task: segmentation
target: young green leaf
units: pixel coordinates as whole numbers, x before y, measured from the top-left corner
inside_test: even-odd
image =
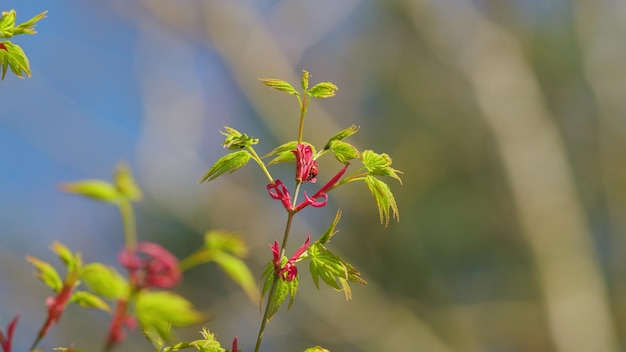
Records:
[[[115,187],[120,195],[131,201],[139,201],[142,197],[142,192],[141,190],[135,181],[129,166],[125,163],[120,163],[116,168],[114,175],[114,183]]]
[[[14,35],[27,34],[35,34],[36,32],[34,28],[34,25],[39,21],[46,17],[47,11],[45,11],[38,14],[32,18],[27,21],[24,22],[15,27]]]
[[[2,42],[2,50],[0,50],[0,66],[2,70],[2,80],[4,79],[8,68],[19,78],[24,78],[24,73],[27,77],[31,77],[31,73],[28,59],[21,47],[7,40]]]
[[[332,142],[342,140],[358,132],[359,128],[359,127],[355,125],[352,125],[348,127],[332,136],[327,143],[324,148],[324,150],[326,150],[330,149]]]
[[[310,271],[315,285],[319,290],[319,279],[321,278],[326,284],[339,291],[344,291],[347,300],[351,299],[351,290],[348,281],[363,284],[367,282],[361,278],[359,272],[351,265],[347,263],[327,249],[323,244],[318,241],[308,248],[308,253],[311,260],[310,265]]]
[[[341,141],[336,141],[331,142],[330,150],[338,161],[345,164],[350,160],[360,157],[359,151],[352,145],[348,143]]]
[[[267,165],[270,165],[283,162],[288,162],[295,161],[295,155],[293,152],[297,147],[298,141],[290,141],[279,146],[270,152],[264,155],[262,158],[266,158],[275,155],[274,159],[267,163]],[[315,147],[311,144],[306,142],[302,142],[302,144],[311,146],[313,155],[316,155]]]
[[[70,251],[69,248],[59,242],[56,241],[52,243],[50,248],[59,258],[70,271],[75,270],[82,265],[79,253],[75,254]]]
[[[284,302],[291,291],[290,282],[277,278],[275,293],[272,300],[269,304],[268,308],[268,313],[267,317],[268,321],[275,315],[280,307]],[[297,280],[295,278],[292,282]],[[273,274],[270,276],[275,277]]]
[[[299,96],[300,94],[295,89],[292,85],[285,81],[280,79],[266,78],[259,78],[260,81],[264,84],[270,87],[289,94]]]
[[[326,349],[319,346],[314,346],[316,347],[308,348],[303,352],[330,352],[330,351]]]
[[[117,204],[122,196],[116,187],[112,184],[108,182],[100,180],[87,180],[83,181],[80,181],[62,184],[61,188],[64,192],[77,194],[100,201],[113,203]]]
[[[361,156],[361,160],[364,165],[368,170],[370,175],[389,176],[397,180],[402,184],[402,182],[398,174],[402,172],[391,167],[392,160],[386,153],[378,154],[370,150],[364,150]]]
[[[322,82],[317,84],[307,91],[308,95],[315,98],[327,98],[335,96],[338,87],[334,84],[330,82]]]
[[[213,250],[217,250],[231,253],[239,257],[244,257],[248,255],[249,249],[239,235],[233,233],[222,231],[211,230],[205,233],[205,248]]]
[[[245,150],[241,150],[226,155],[222,157],[212,166],[198,183],[201,183],[207,180],[211,181],[212,180],[227,172],[232,173],[248,163],[251,158],[251,156],[249,152]]]
[[[220,133],[226,137],[223,143],[223,147],[227,148],[230,150],[237,150],[247,148],[258,143],[260,139],[251,137],[244,133],[243,134],[233,128],[226,126],[224,126],[225,131],[220,131]]]
[[[37,269],[36,276],[45,284],[49,287],[55,292],[59,292],[63,285],[62,281],[58,273],[54,267],[50,264],[41,260],[31,256],[27,256],[26,259],[29,262]]]
[[[2,17],[0,17],[0,38],[8,38],[13,36],[15,24],[16,16],[16,12],[17,11],[13,10],[8,11],[2,11]]]
[[[341,209],[338,209],[335,217],[333,221],[327,230],[322,235],[318,241],[319,243],[324,244],[328,243],[333,236],[338,232],[335,229],[341,217],[342,213]]]
[[[151,291],[142,291],[137,297],[135,304],[135,313],[142,329],[153,330],[157,332],[163,339],[167,339],[169,334],[170,326],[186,326],[196,324],[205,319],[204,315],[194,309],[189,301],[182,297],[173,293],[162,291],[155,292]]]
[[[116,300],[127,296],[129,292],[127,280],[113,268],[100,263],[93,263],[85,265],[82,269],[80,276],[87,286],[97,294],[110,299]]]
[[[70,301],[79,305],[83,307],[99,309],[104,311],[111,312],[111,309],[108,304],[101,299],[101,298],[90,293],[85,291],[75,291],[72,295]]]
[[[388,185],[382,181],[368,174],[365,178],[365,183],[375,199],[379,212],[380,221],[383,223],[383,218],[386,227],[388,225],[390,217],[390,208],[393,213],[391,215],[399,221],[399,211],[394,197]]]
[[[257,301],[258,297],[257,286],[254,277],[246,264],[241,259],[227,253],[219,251],[217,251],[213,257],[213,260],[228,274],[231,279],[241,287],[252,301]]]
[[[305,92],[308,88],[310,75],[308,71],[304,70],[302,72],[301,83],[302,87],[304,90]]]

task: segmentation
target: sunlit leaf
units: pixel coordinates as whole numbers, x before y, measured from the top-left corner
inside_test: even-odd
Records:
[[[361,156],[361,160],[366,168],[368,169],[370,175],[389,176],[397,180],[401,183],[403,183],[397,173],[402,173],[402,172],[391,167],[392,159],[385,153],[380,154],[376,153],[371,150],[364,150]]]
[[[344,164],[353,159],[358,158],[360,154],[357,148],[350,144],[342,141],[332,141],[331,144],[330,149],[333,154],[338,161]]]
[[[308,348],[303,352],[330,352],[330,351],[326,349],[319,346],[314,346],[316,347]]]
[[[251,156],[249,152],[244,150],[240,150],[226,155],[220,158],[207,172],[199,182],[201,183],[207,180],[211,181],[212,180],[227,172],[232,173],[240,168],[249,162]]]
[[[388,185],[384,182],[368,174],[365,178],[365,182],[376,202],[377,207],[379,211],[380,222],[385,224],[387,227],[391,215],[399,221],[399,211],[394,197]],[[390,214],[390,210],[393,212]]]
[[[280,79],[266,78],[259,78],[260,81],[264,84],[270,87],[289,94],[299,96],[299,94],[292,85],[285,81]]]
[[[259,139],[258,138],[250,137],[246,134],[240,132],[233,128],[226,126],[224,126],[225,131],[220,131],[220,133],[226,137],[223,143],[224,147],[230,150],[237,150],[247,148],[258,143]]]
[[[129,166],[125,163],[120,163],[117,167],[114,174],[114,183],[115,187],[119,193],[127,199],[132,201],[136,201],[142,199],[142,192],[134,179],[131,171]]]
[[[252,301],[256,301],[258,298],[257,285],[251,272],[247,265],[239,258],[224,252],[218,252],[214,255],[213,260],[228,274],[231,279],[241,287]]]
[[[218,250],[228,252],[240,257],[244,257],[248,255],[249,250],[245,243],[239,235],[234,233],[223,231],[212,230],[205,233],[205,246],[207,249]]]
[[[113,268],[100,263],[92,263],[84,266],[81,271],[81,280],[92,290],[97,294],[110,299],[117,299],[125,297],[128,295],[128,284],[125,278]]]
[[[342,213],[341,209],[338,209],[335,217],[333,221],[329,227],[322,235],[318,241],[319,243],[324,244],[330,241],[330,240],[338,231],[335,230],[336,227],[341,217]]]
[[[7,40],[2,42],[3,50],[0,50],[0,64],[2,71],[2,75],[1,79],[4,79],[8,68],[19,78],[24,78],[24,74],[29,77],[31,76],[29,61],[21,47]]]
[[[326,144],[324,148],[324,150],[330,149],[332,142],[342,140],[358,132],[359,128],[359,127],[355,125],[352,125],[348,127],[332,136]]]
[[[94,295],[91,293],[83,291],[75,291],[72,295],[70,301],[79,305],[83,307],[93,308],[106,311],[111,313],[111,309],[108,304],[99,297]]]
[[[50,264],[37,258],[31,256],[27,256],[26,260],[34,266],[37,270],[36,276],[45,284],[51,288],[55,292],[59,292],[63,285],[62,281],[58,273],[54,267]]]
[[[90,198],[101,201],[113,203],[118,203],[122,196],[115,186],[108,182],[101,180],[87,180],[81,181],[61,184],[61,188],[64,192],[78,194]]]
[[[45,11],[38,14],[27,21],[24,22],[15,27],[15,31],[14,31],[13,35],[26,34],[35,34],[36,32],[34,28],[34,25],[39,21],[46,17],[47,11]]]
[[[304,70],[302,71],[301,84],[302,88],[306,91],[308,88],[310,75],[308,71]]]
[[[334,84],[330,82],[321,82],[310,88],[307,92],[308,95],[315,98],[327,98],[335,96],[338,87]]]
[[[182,297],[173,293],[162,291],[155,292],[151,291],[143,291],[138,296],[135,303],[135,308],[136,316],[142,328],[148,330],[153,330],[160,334],[162,338],[166,340],[169,334],[170,326],[186,326],[196,324],[204,320],[205,316],[194,309],[189,301]]]

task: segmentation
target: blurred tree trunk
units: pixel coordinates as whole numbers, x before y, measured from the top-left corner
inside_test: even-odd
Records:
[[[433,1],[411,1],[406,3],[411,10],[414,22],[420,33],[442,59],[457,69],[469,81],[485,122],[492,132],[514,197],[522,230],[534,255],[548,320],[556,350],[562,352],[617,351],[618,347],[608,303],[606,290],[583,210],[577,195],[561,137],[546,108],[532,70],[516,38],[481,15],[467,2],[458,2],[454,5],[443,6]]]

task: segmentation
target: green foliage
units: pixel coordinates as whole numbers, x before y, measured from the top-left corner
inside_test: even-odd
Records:
[[[88,287],[98,295],[114,300],[122,298],[127,296],[129,292],[128,283],[124,277],[123,277],[113,268],[100,263],[91,263],[84,266],[81,271],[81,278]]]
[[[393,178],[402,183],[402,182],[398,174],[402,172],[391,167],[392,160],[386,153],[378,154],[370,150],[364,150],[360,159],[369,172],[370,175],[389,176]]]
[[[250,137],[245,133],[243,134],[236,130],[228,126],[224,126],[225,131],[220,131],[220,133],[226,137],[223,143],[224,147],[230,150],[236,150],[241,149],[248,148],[258,143],[259,139],[257,138]]]
[[[324,244],[328,243],[330,240],[338,231],[335,230],[338,223],[341,217],[342,213],[341,209],[338,209],[335,217],[333,221],[327,230],[325,231],[317,242]]]
[[[357,148],[350,144],[342,141],[332,141],[330,144],[330,149],[333,154],[338,161],[345,164],[350,160],[357,158],[361,155],[360,154]]]
[[[331,148],[332,143],[336,141],[340,141],[358,132],[359,128],[359,127],[355,125],[352,125],[348,127],[332,136],[326,144],[323,150],[327,150]]]
[[[72,193],[84,196],[95,200],[117,204],[122,197],[114,185],[106,181],[100,180],[85,180],[76,182],[66,183],[61,185],[62,190],[68,193]]]
[[[114,185],[120,196],[130,201],[139,201],[142,197],[142,191],[138,186],[132,175],[132,173],[129,167],[126,163],[120,163],[117,167],[114,174]]]
[[[301,95],[298,92],[292,85],[285,81],[280,79],[266,78],[259,78],[260,81],[264,84],[270,87],[289,94],[299,96]]]
[[[246,264],[239,258],[224,252],[220,252],[216,251],[212,259],[227,273],[229,277],[243,289],[251,300],[256,300],[258,296],[256,283],[254,277]]]
[[[308,253],[310,260],[310,270],[312,278],[318,290],[320,277],[326,284],[339,291],[344,291],[347,300],[352,298],[351,291],[348,281],[363,284],[367,282],[361,278],[359,272],[351,265],[342,260],[341,258],[331,252],[321,243],[318,241],[308,248]]]
[[[27,256],[26,259],[29,262],[37,269],[36,276],[38,278],[55,292],[59,292],[63,285],[63,283],[58,273],[54,267],[50,264],[46,262],[31,256]]]
[[[189,301],[182,297],[173,293],[162,291],[155,292],[149,291],[142,291],[138,295],[135,301],[135,311],[137,319],[142,329],[148,331],[156,333],[166,341],[169,336],[171,326],[186,326],[196,324],[204,320],[204,315],[194,309]]]
[[[330,352],[330,351],[326,349],[319,346],[314,346],[316,347],[308,348],[303,352]]]
[[[288,296],[290,297],[288,308],[290,308],[294,301],[298,286],[298,277],[291,281],[287,281],[274,274],[273,265],[271,262],[266,266],[263,275],[265,279],[262,291],[262,299],[265,295],[265,294],[273,289],[273,296],[271,293],[268,298],[267,313],[267,320],[269,321],[277,312]],[[287,258],[283,258],[282,264],[286,264]]]
[[[374,198],[379,212],[380,222],[385,224],[387,227],[390,217],[390,211],[392,211],[391,215],[399,221],[399,211],[394,197],[388,185],[384,182],[372,176],[369,175],[365,177],[365,182],[367,186]]]
[[[0,67],[2,71],[1,80],[5,78],[8,68],[19,78],[24,78],[24,75],[30,77],[31,73],[28,59],[21,47],[7,40],[0,41]],[[16,14],[15,10],[2,12],[0,19],[0,38],[10,38],[17,35],[28,34],[35,34],[34,26],[37,22],[45,17],[46,12],[42,12],[25,22],[15,26]]]
[[[239,151],[235,152],[225,155],[216,161],[215,163],[200,180],[199,183],[201,183],[207,180],[211,181],[212,180],[227,172],[232,173],[240,168],[249,162],[251,156],[249,152],[244,150]]]
[[[226,350],[221,347],[220,343],[216,340],[215,335],[205,328],[200,332],[203,337],[203,339],[193,341],[189,342],[180,342],[168,347],[162,348],[163,345],[155,345],[157,352],[172,352],[187,349],[194,349],[198,352],[225,352]]]
[[[305,92],[310,96],[316,98],[327,98],[335,96],[336,92],[339,88],[331,82],[322,82],[317,84]]]
[[[110,306],[99,297],[91,293],[84,291],[75,291],[71,297],[70,302],[75,303],[82,307],[99,309],[104,311],[111,312]]]

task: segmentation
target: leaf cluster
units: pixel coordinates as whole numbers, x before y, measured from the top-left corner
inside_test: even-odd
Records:
[[[30,78],[31,74],[29,60],[20,46],[8,40],[0,41],[0,68],[2,72],[1,79],[5,78],[8,68],[19,78],[24,78],[24,74]],[[34,27],[36,23],[45,17],[47,11],[42,12],[27,21],[20,24],[16,25],[16,14],[15,10],[3,11],[0,20],[0,38],[10,38],[17,35],[28,34],[36,34]]]

